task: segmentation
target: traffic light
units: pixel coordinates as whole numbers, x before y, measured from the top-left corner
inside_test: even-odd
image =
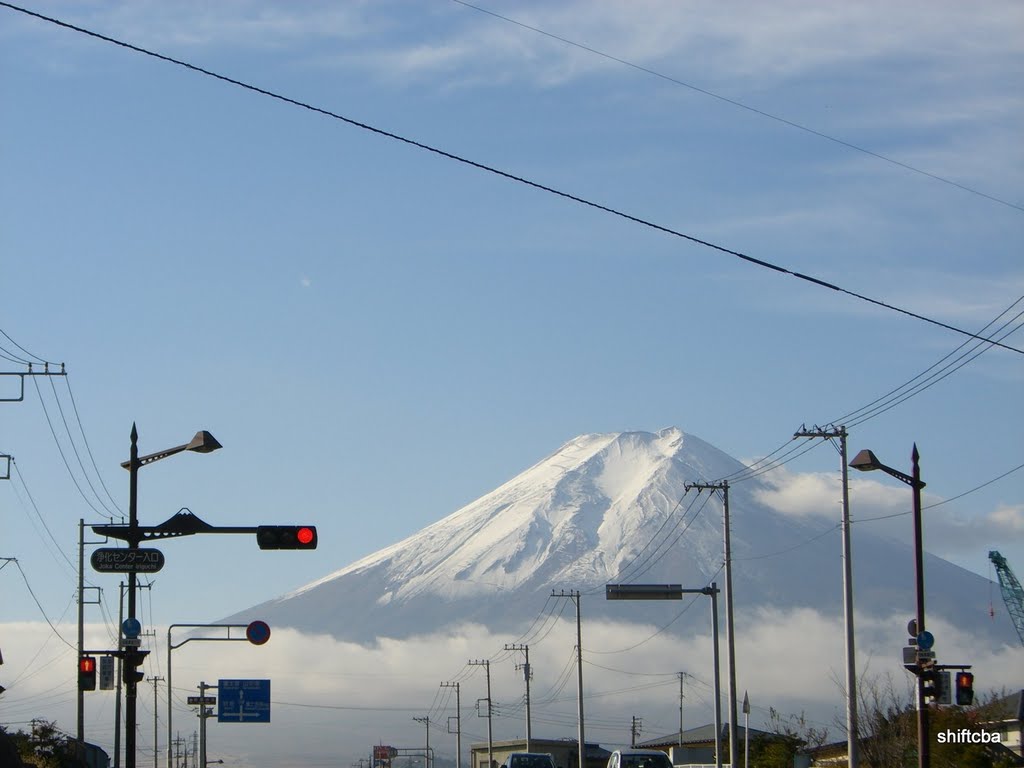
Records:
[[[260,548],[265,550],[274,549],[292,549],[311,550],[317,548],[317,534],[315,526],[304,526],[264,525],[257,528],[257,541]]]
[[[972,705],[974,696],[973,687],[974,675],[966,671],[961,671],[956,674],[956,704],[961,706]]]
[[[922,691],[923,696],[926,701],[936,698],[938,694],[936,678],[937,674],[933,663],[921,664],[920,674]]]
[[[145,679],[145,672],[138,669],[144,662],[149,653],[149,650],[137,650],[133,648],[128,648],[123,653],[123,676],[125,681],[132,684],[137,684]]]
[[[80,656],[78,666],[78,682],[79,690],[84,691],[94,691],[96,688],[96,683],[97,665],[96,658],[92,656]]]

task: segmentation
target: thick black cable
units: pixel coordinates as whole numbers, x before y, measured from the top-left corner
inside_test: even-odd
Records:
[[[1024,350],[978,336],[960,328],[895,305],[849,290],[815,277],[801,273],[624,212],[525,178],[412,139],[384,130],[339,114],[159,53],[0,0],[0,7],[5,7],[56,25],[184,68],[221,81],[325,116],[463,164],[531,187],[644,226],[732,256],[752,264],[805,281],[959,334],[986,341],[1013,352],[1024,354]]]
[[[451,0],[458,4],[593,54],[683,87],[796,129],[916,173],[1008,207],[1024,212],[1024,207],[983,192],[973,188],[830,135],[768,112],[755,108],[743,103],[654,70],[524,23],[462,0]]]

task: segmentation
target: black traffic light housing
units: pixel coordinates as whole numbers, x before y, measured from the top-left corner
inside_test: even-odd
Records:
[[[97,661],[94,656],[82,655],[78,661],[78,686],[80,691],[92,691],[96,690]]]
[[[962,706],[972,705],[974,696],[973,687],[974,677],[973,673],[965,671],[961,671],[956,674],[956,704]]]
[[[144,663],[146,657],[151,652],[148,650],[139,650],[132,648],[124,649],[122,656],[123,666],[123,674],[125,681],[133,684],[137,684],[145,679],[145,672],[137,668]]]
[[[318,541],[315,526],[301,525],[263,525],[257,527],[257,542],[260,549],[267,550],[287,549],[310,550],[316,549]]]
[[[937,698],[938,694],[938,689],[936,679],[938,675],[933,662],[921,664],[919,675],[921,679],[922,693],[925,700],[929,700]]]

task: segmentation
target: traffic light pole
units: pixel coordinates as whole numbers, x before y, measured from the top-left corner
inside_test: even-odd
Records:
[[[913,500],[914,536],[916,580],[916,610],[917,630],[920,636],[925,630],[923,547],[921,488],[925,485],[921,481],[918,449],[915,442],[912,452],[912,467],[911,484]],[[918,764],[920,768],[930,768],[929,713],[927,704],[924,697],[924,682],[922,676],[917,677],[917,724],[919,755]]]
[[[125,686],[125,768],[136,768],[137,692],[136,654],[134,645],[125,649],[126,674],[123,674]],[[130,480],[129,501],[129,549],[139,549],[139,540],[136,535],[138,530],[138,501],[137,497],[139,461],[138,450],[138,432],[134,422],[131,433],[131,443],[129,465]],[[129,620],[136,618],[136,599],[137,577],[135,570],[128,573],[128,590],[127,611]],[[119,635],[122,630],[118,628]]]

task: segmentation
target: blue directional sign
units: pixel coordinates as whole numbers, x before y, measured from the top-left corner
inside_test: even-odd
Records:
[[[129,618],[124,620],[121,626],[122,634],[127,638],[138,638],[142,629],[141,622],[135,618]]]
[[[922,650],[929,650],[933,648],[935,639],[932,633],[928,631],[923,631],[917,635],[917,645]]]
[[[270,679],[220,679],[218,683],[218,712],[217,716],[218,722],[235,723],[270,723]]]

